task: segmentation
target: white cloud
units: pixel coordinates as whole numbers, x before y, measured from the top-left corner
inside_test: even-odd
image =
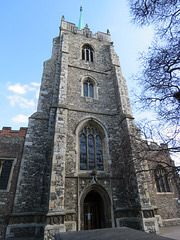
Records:
[[[35,105],[35,103],[33,99],[28,100],[28,99],[15,95],[11,96],[8,96],[8,98],[10,99],[10,103],[12,106],[16,106],[14,105],[17,104],[21,107],[24,108],[34,107]]]
[[[22,85],[19,83],[15,83],[17,84],[11,85],[9,83],[8,90],[13,92],[16,94],[9,96],[8,95],[8,99],[10,99],[10,104],[13,106],[15,106],[17,103],[20,107],[25,108],[34,107],[36,104],[36,99],[38,99],[39,95],[39,86],[40,84],[35,82],[31,82],[31,84],[27,85],[28,84]],[[25,93],[27,97],[25,98],[19,95],[25,95]],[[29,95],[30,94],[32,95]]]
[[[39,87],[40,85],[40,83],[35,82],[31,82],[31,86],[32,85],[36,87]]]
[[[19,123],[28,123],[28,117],[30,116],[26,116],[22,114],[19,114],[17,115],[13,118],[12,119],[14,122]]]
[[[28,91],[36,91],[36,88],[28,86],[29,85],[24,85],[23,87]]]
[[[8,90],[14,92],[14,93],[23,95],[30,91],[38,92],[37,91],[37,86],[39,89],[40,84],[35,82],[33,82],[30,84],[34,87],[32,87],[26,84],[24,85],[19,84],[21,83],[17,83],[13,85],[8,86]]]
[[[39,88],[36,92],[36,99],[40,98],[39,97],[39,94],[40,90]]]
[[[23,101],[19,103],[20,106],[24,108],[34,107],[35,105],[35,103],[33,99],[29,100],[24,98],[22,99]]]
[[[17,84],[11,85],[8,87],[8,90],[18,94],[26,94],[27,90],[26,92],[25,86],[21,86],[20,83],[15,83]]]

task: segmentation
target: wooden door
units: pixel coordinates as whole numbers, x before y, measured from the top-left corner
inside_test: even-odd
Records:
[[[98,203],[94,202],[96,203],[84,203],[84,229],[87,230],[94,229],[98,229],[99,227],[99,214]]]

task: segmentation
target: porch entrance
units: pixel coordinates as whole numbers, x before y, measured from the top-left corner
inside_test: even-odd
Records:
[[[103,199],[102,198],[98,192],[94,190],[91,190],[86,196],[84,200],[84,204],[83,208],[84,212],[84,229],[86,230],[104,228],[105,226],[104,207]]]

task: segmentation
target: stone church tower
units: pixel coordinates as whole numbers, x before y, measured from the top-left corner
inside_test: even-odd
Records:
[[[87,26],[82,29],[67,21],[62,17],[59,37],[54,38],[53,43],[52,57],[44,63],[44,68],[37,111],[29,119],[28,131],[26,137],[23,155],[13,209],[6,234],[10,238],[21,236],[27,236],[51,239],[57,232],[84,230],[99,228],[127,226],[147,231],[157,229],[157,222],[153,215],[153,210],[146,185],[146,180],[135,175],[137,169],[132,142],[130,136],[136,129],[133,118],[125,79],[122,75],[119,60],[114,50],[109,31],[105,34],[100,32],[93,34]]]

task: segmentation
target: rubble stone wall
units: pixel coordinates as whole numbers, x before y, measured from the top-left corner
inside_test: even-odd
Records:
[[[28,128],[22,128],[18,131],[14,131],[10,128],[8,127],[4,127],[0,132],[0,160],[4,160],[8,159],[13,160],[13,163],[9,180],[9,182],[7,190],[0,190],[0,239],[4,239],[5,235],[6,228],[8,224],[9,217],[12,211],[15,192],[16,190],[17,181],[20,167],[23,149],[25,137],[27,129]]]

